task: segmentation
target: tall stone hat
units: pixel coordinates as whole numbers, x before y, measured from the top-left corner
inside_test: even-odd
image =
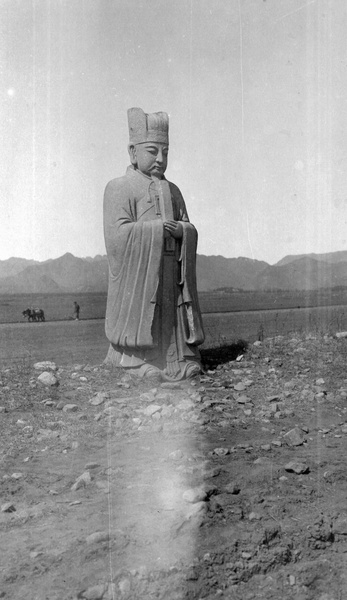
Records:
[[[169,118],[167,113],[163,112],[159,112],[147,114],[140,108],[133,107],[128,110],[129,143],[134,145],[146,142],[155,142],[169,144],[168,130],[169,128]]]

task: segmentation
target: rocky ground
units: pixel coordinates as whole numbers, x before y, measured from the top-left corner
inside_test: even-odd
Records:
[[[0,598],[19,600],[209,599],[213,598],[285,600],[341,600],[347,597],[347,470],[345,458],[347,447],[347,339],[319,336],[276,338],[256,343],[234,361],[225,355],[206,364],[206,372],[192,381],[176,385],[154,381],[140,382],[106,366],[37,364],[3,368],[0,373],[0,508]]]

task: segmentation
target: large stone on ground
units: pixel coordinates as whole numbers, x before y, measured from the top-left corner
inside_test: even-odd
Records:
[[[292,461],[288,463],[284,467],[287,472],[293,472],[297,474],[305,474],[309,473],[310,469],[309,468],[306,464],[298,462]]]
[[[297,428],[293,428],[293,429],[287,432],[283,437],[286,443],[290,446],[295,446],[302,445],[305,440],[303,433]]]
[[[333,533],[341,535],[347,536],[347,516],[345,515],[340,515],[335,522],[333,526]]]
[[[58,380],[53,374],[53,373],[46,371],[44,371],[38,378],[39,382],[46,386],[52,387],[60,385],[59,384]]]

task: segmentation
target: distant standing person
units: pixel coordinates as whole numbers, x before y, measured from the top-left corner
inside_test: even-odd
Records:
[[[79,320],[80,307],[76,301],[74,301],[74,317],[72,317],[76,320]]]

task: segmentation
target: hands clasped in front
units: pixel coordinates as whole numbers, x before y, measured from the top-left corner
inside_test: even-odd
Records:
[[[169,233],[170,235],[176,239],[181,239],[183,235],[183,227],[181,223],[177,221],[173,220],[169,220],[165,222],[164,223],[164,227],[165,231]]]

